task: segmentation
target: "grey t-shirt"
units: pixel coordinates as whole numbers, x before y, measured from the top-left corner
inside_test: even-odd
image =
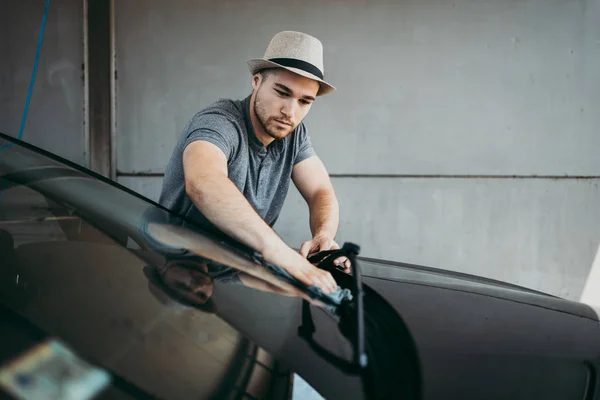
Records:
[[[219,100],[196,114],[186,126],[181,134],[166,168],[159,203],[178,214],[193,221],[214,232],[219,232],[202,214],[194,205],[185,190],[183,163],[183,152],[187,145],[197,140],[204,140],[212,143],[222,150],[227,159],[228,175],[231,180],[268,225],[273,226],[278,218],[289,188],[293,166],[315,154],[309,136],[303,123],[298,126],[294,132],[283,140],[275,140],[266,148],[255,135],[251,122],[249,112],[250,95],[242,100]]]

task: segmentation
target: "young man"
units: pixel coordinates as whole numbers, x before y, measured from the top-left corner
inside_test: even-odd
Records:
[[[186,127],[167,166],[159,202],[166,207],[214,231],[224,233],[261,253],[267,261],[278,265],[307,285],[315,284],[328,294],[338,287],[330,274],[313,266],[305,259],[309,254],[340,247],[334,242],[339,220],[338,203],[326,169],[313,150],[306,128],[302,122],[317,97],[332,92],[335,88],[323,80],[323,51],[321,42],[312,36],[298,32],[285,31],[273,36],[263,59],[249,60],[248,64],[252,77],[252,94],[241,101],[220,100],[196,114]],[[272,229],[279,215],[290,184],[292,180],[307,203],[310,211],[310,225],[313,239],[302,244],[300,254],[285,244]]]

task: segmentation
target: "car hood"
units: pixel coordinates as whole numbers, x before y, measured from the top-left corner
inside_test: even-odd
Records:
[[[476,294],[483,296],[505,300],[553,310],[588,318],[598,319],[598,315],[594,309],[587,304],[562,298],[524,287],[479,276],[412,264],[367,258],[360,258],[362,272],[366,282],[377,290],[381,290],[386,286],[385,282],[400,282],[409,283],[423,287],[435,287],[460,292]]]

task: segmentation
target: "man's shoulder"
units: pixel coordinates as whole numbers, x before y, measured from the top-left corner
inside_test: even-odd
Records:
[[[296,129],[290,144],[289,145],[293,148],[295,160],[294,162],[296,163],[304,159],[316,154],[309,134],[306,126],[303,121]]]
[[[218,132],[225,135],[231,135],[242,128],[241,123],[243,116],[241,102],[237,100],[224,99],[220,99],[201,109],[191,116],[183,128],[180,134],[180,140],[184,142],[193,134],[200,131],[209,131]]]
[[[310,139],[309,138],[308,130],[303,120],[300,124],[299,124],[294,132],[293,139],[296,145],[300,144],[305,141]]]
[[[205,140],[210,141],[217,145],[229,156],[232,151],[245,142],[245,134],[243,104],[242,100],[220,99],[197,111],[184,127],[180,137],[178,148],[181,153],[187,145],[196,140]]]
[[[209,121],[234,122],[239,122],[243,117],[242,100],[223,99],[219,99],[198,111],[193,117],[191,123],[197,122],[196,123]]]

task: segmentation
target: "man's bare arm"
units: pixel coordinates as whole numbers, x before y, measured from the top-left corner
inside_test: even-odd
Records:
[[[299,163],[294,166],[292,178],[296,186],[308,205],[310,213],[310,226],[313,237],[323,235],[327,236],[333,239],[337,232],[339,221],[339,206],[328,174],[321,160],[318,157],[314,156]]]
[[[305,257],[315,252],[339,248],[339,245],[334,241],[337,231],[339,223],[339,205],[327,171],[321,160],[317,157],[313,156],[299,163],[294,166],[292,178],[296,186],[308,205],[310,214],[310,227],[314,239],[303,243],[300,252]],[[336,264],[340,264],[345,261],[348,268],[350,263],[344,258],[336,259]]]
[[[211,143],[204,141],[195,141],[187,146],[183,156],[186,192],[192,201],[205,217],[224,233],[263,254],[266,260],[280,266],[302,282],[308,285],[315,284],[328,293],[334,290],[337,286],[331,275],[327,272],[314,267],[298,253],[285,244],[257,213],[239,190],[228,177],[226,157],[218,147]]]

